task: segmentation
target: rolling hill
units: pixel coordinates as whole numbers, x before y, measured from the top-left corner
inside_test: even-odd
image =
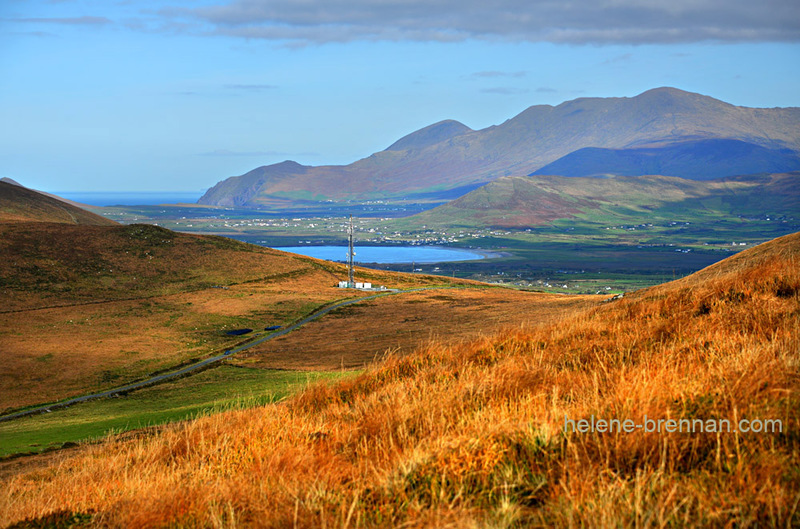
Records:
[[[115,225],[118,223],[85,210],[75,205],[59,199],[27,188],[9,179],[3,179],[0,183],[0,223],[17,222],[44,222],[101,226]]]
[[[530,174],[583,148],[624,150],[615,156],[622,159],[624,173],[649,174],[652,164],[644,163],[653,157],[677,176],[700,179],[756,172],[774,172],[800,169],[800,108],[762,109],[739,107],[705,96],[669,88],[658,88],[631,98],[581,98],[554,106],[536,105],[501,124],[477,131],[451,120],[430,125],[399,140],[385,150],[345,166],[304,166],[291,161],[260,167],[240,176],[228,178],[213,187],[199,200],[199,204],[282,208],[305,201],[421,198],[439,201],[439,194],[461,188],[468,190],[501,177]],[[593,158],[604,160],[614,153],[590,151],[561,163],[589,165],[592,173],[597,172]]]
[[[0,344],[5,368],[0,376],[0,411],[56,400],[129,382],[152,372],[215,353],[232,341],[223,334],[225,329],[283,324],[309,309],[336,298],[334,272],[303,258],[218,237],[180,234],[150,225],[92,226],[41,222],[0,223],[0,299]],[[282,288],[294,276],[297,286]]]
[[[149,225],[91,226],[44,222],[0,222],[0,349],[5,367],[0,375],[0,411],[59,399],[126,383],[158,370],[217,354],[242,338],[227,336],[224,331],[240,328],[261,329],[273,325],[284,326],[333,301],[364,296],[370,293],[338,289],[338,281],[348,276],[344,266],[215,236],[184,234]],[[361,279],[398,288],[475,283],[454,279],[359,269],[356,275]],[[371,350],[363,356],[369,358],[382,351]],[[362,340],[360,347],[369,347],[369,340]]]
[[[402,220],[403,226],[484,226],[518,228],[537,226],[561,219],[589,218],[607,223],[622,222],[651,222],[658,219],[668,219],[686,215],[736,219],[742,216],[785,215],[796,217],[800,207],[800,172],[778,174],[742,176],[709,181],[696,181],[664,176],[613,177],[599,178],[551,176],[508,177],[500,178],[453,201]]]
[[[796,526],[800,520],[796,502],[800,491],[800,428],[796,411],[800,407],[798,311],[800,307],[800,233],[753,248],[682,280],[641,291],[538,328],[515,328],[459,344],[430,344],[414,354],[375,365],[360,376],[331,385],[317,385],[280,405],[214,415],[129,439],[118,438],[54,460],[49,466],[6,477],[0,488],[0,513],[6,521],[52,526],[72,520],[95,526],[226,526],[302,527],[651,526]]]

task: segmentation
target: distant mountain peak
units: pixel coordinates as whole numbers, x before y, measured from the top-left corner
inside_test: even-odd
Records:
[[[661,87],[646,91],[632,98],[630,100],[650,105],[657,105],[663,108],[678,107],[691,110],[699,106],[731,107],[735,106],[712,97],[696,93],[681,90],[676,88],[668,87]]]
[[[415,150],[422,149],[463,134],[473,132],[473,130],[460,122],[453,120],[444,120],[428,126],[405,136],[386,149],[387,151]]]
[[[700,94],[687,91],[672,87],[663,86],[647,90],[635,97],[640,97],[650,95],[659,95],[686,96],[698,96],[702,94]]]
[[[21,187],[25,187],[23,185],[18,182],[12,179],[7,177],[2,177],[4,178],[0,178],[0,182],[2,182]]]
[[[265,172],[277,174],[293,173],[294,172],[301,171],[307,167],[292,160],[285,160],[285,161],[268,165],[260,166],[241,176],[245,176],[248,174],[260,174]]]
[[[292,160],[285,160],[285,161],[271,165],[277,169],[286,169],[293,170],[303,168],[304,166],[297,162]]]

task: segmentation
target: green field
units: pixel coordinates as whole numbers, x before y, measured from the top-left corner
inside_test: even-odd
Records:
[[[46,413],[0,423],[0,457],[24,453],[34,453],[61,447],[65,444],[95,440],[111,433],[116,433],[183,420],[228,409],[263,406],[280,400],[311,383],[351,376],[355,371],[317,372],[283,371],[242,368],[223,365],[189,377],[136,391],[124,396],[94,400],[51,413]]]

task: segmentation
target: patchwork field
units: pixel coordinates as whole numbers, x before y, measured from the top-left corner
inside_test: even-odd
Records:
[[[594,305],[609,296],[571,296],[536,293],[500,288],[453,287],[387,296],[338,309],[322,319],[310,323],[301,330],[262,344],[236,355],[231,361],[238,365],[280,369],[325,370],[359,368],[390,353],[396,355],[407,354],[430,343],[454,343],[496,333],[506,327],[533,327],[552,322],[577,309]]]
[[[798,173],[734,177],[705,183],[660,176],[606,178],[506,177],[441,207],[411,216],[400,211],[356,211],[356,245],[439,245],[456,248],[478,248],[502,254],[499,258],[466,262],[417,264],[426,273],[515,285],[550,292],[588,294],[606,290],[630,291],[682,277],[755,245],[800,230]],[[346,244],[346,215],[354,211],[333,205],[324,211],[279,214],[242,208],[211,209],[206,206],[159,206],[96,208],[97,212],[123,222],[155,222],[179,231],[218,234],[269,246]],[[377,266],[386,269],[410,271],[408,264]]]

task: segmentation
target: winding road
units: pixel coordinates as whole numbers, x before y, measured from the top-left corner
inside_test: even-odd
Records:
[[[50,412],[86,401],[122,394],[166,381],[174,378],[181,377],[223,360],[231,355],[250,348],[267,341],[284,335],[339,308],[384,296],[425,290],[453,288],[454,287],[422,287],[413,289],[381,291],[377,294],[335,303],[323,308],[296,322],[284,328],[228,350],[224,353],[198,362],[170,372],[154,376],[148,379],[96,393],[73,398],[68,400],[48,405],[44,405],[5,415],[0,416],[0,422],[12,420],[31,415]]]

